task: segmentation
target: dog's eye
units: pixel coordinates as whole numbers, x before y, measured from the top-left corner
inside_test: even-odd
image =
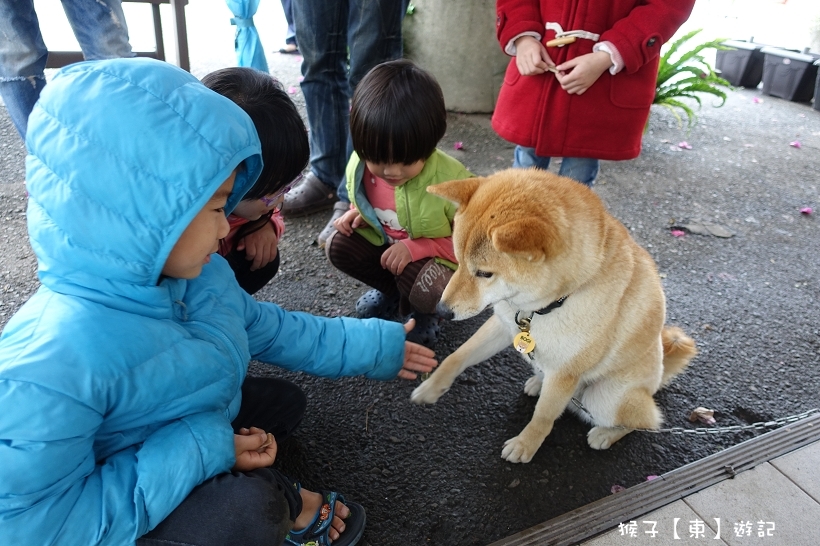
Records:
[[[477,277],[486,278],[490,278],[494,275],[492,274],[494,273],[485,271],[480,270],[476,270],[476,275]]]

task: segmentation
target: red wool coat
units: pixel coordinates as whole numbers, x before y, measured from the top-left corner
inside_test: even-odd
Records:
[[[552,73],[521,77],[513,57],[508,66],[492,120],[493,129],[503,138],[518,145],[536,148],[537,155],[544,157],[582,157],[613,160],[633,159],[640,154],[642,135],[654,97],[660,48],[688,18],[695,0],[497,0],[497,36],[502,49],[516,36],[527,31],[541,34],[543,44],[556,37],[554,30],[545,30],[545,22],[557,22],[565,31],[583,30],[600,35],[599,42],[610,41],[623,58],[625,69],[613,76],[607,71],[582,95],[569,95],[564,91]],[[548,52],[556,65],[578,56],[591,53],[595,42],[579,37],[574,43],[561,47],[548,47]]]

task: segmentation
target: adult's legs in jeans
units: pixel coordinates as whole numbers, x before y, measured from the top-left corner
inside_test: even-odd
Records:
[[[332,190],[336,190],[344,178],[348,134],[349,96],[347,77],[347,0],[293,0],[293,16],[296,29],[296,38],[303,56],[302,73],[304,77],[301,86],[305,99],[310,135],[310,158],[311,170],[315,176]]]
[[[47,59],[47,50],[41,35],[37,16],[34,10],[33,0],[0,0],[0,93],[12,120],[21,137],[25,140],[28,117],[45,84],[44,69]]]
[[[405,9],[404,3],[393,0],[350,0],[349,11],[348,36],[347,40],[350,47],[350,64],[349,81],[351,94],[367,72],[380,63],[401,58],[402,54],[402,40],[401,27]]]
[[[344,170],[350,154],[349,135],[349,100],[356,85],[370,69],[379,63],[401,57],[401,23],[404,13],[404,3],[393,0],[293,0],[293,11],[297,42],[304,58],[302,69],[304,79],[301,85],[305,99],[310,129],[311,171],[324,183],[337,191],[340,201],[349,202],[344,181]],[[348,71],[348,45],[350,58]]]
[[[599,171],[599,160],[590,158],[578,158],[564,157],[559,170],[559,175],[568,177],[580,182],[590,187],[593,185]],[[513,168],[525,168],[534,167],[545,170],[549,168],[551,158],[536,155],[534,148],[520,146],[516,146],[514,153],[514,157]]]
[[[297,45],[294,22],[293,17],[292,0],[281,0],[283,10],[287,24],[286,44]]]
[[[47,58],[47,50],[42,38],[32,0],[0,0],[0,92],[20,135],[25,139],[28,117],[45,84],[44,70]],[[126,57],[132,56],[127,29],[120,0],[63,0],[63,7],[78,41],[87,60]]]
[[[349,0],[348,15],[347,40],[349,47],[349,73],[348,78],[350,98],[363,77],[374,67],[380,63],[402,58],[402,23],[406,9],[406,2],[393,0]],[[343,176],[338,193],[340,201],[350,202]],[[353,150],[352,143],[349,132],[349,122],[347,135],[345,165]]]
[[[129,41],[128,29],[122,8],[121,0],[62,0],[63,8],[86,60],[95,60],[128,57],[134,56]]]

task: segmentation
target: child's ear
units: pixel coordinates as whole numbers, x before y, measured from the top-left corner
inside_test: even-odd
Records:
[[[465,179],[450,181],[427,187],[428,192],[439,196],[463,207],[467,204],[472,196],[480,185],[482,178],[469,178]]]

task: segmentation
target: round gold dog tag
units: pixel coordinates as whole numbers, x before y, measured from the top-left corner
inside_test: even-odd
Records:
[[[513,346],[515,350],[521,353],[527,354],[533,351],[536,345],[534,339],[530,336],[529,332],[521,332],[516,335],[513,341]]]

